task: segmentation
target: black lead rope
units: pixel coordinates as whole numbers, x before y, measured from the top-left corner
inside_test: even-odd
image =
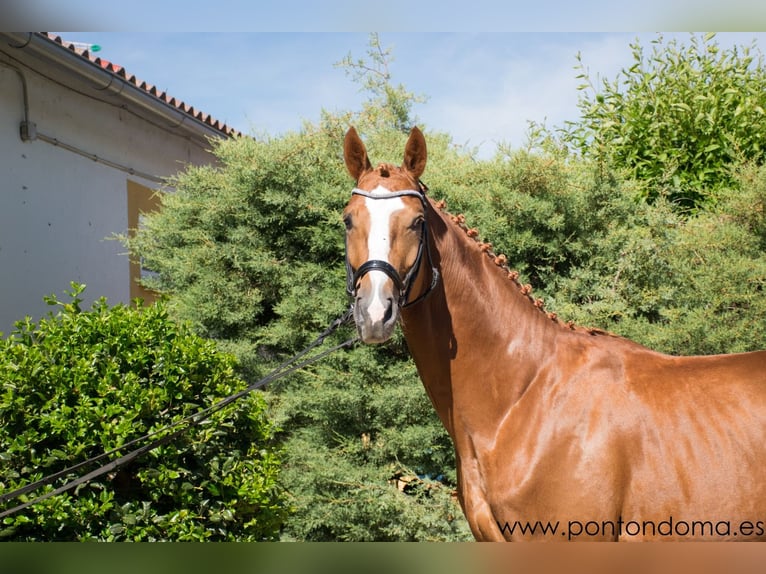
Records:
[[[325,339],[343,325],[351,321],[354,307],[350,307],[343,315],[338,318],[305,349],[280,365],[263,378],[240,391],[225,398],[211,406],[163,428],[128,442],[117,448],[86,460],[10,492],[0,495],[0,503],[5,503],[53,482],[86,466],[102,460],[128,448],[174,429],[176,430],[113,460],[84,475],[70,481],[60,487],[36,498],[0,513],[0,519],[57,495],[66,492],[123,466],[146,453],[168,443],[188,430],[206,420],[214,414],[233,402],[273,381],[288,375],[309,365],[340,349],[353,346],[359,339],[355,336],[333,347],[300,362],[297,362],[315,348],[323,343]]]

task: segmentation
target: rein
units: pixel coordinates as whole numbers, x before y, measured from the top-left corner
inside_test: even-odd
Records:
[[[354,271],[348,259],[348,245],[346,236],[346,257],[345,262],[347,274],[347,292],[351,297],[355,297],[359,282],[369,271],[380,271],[386,274],[393,282],[399,294],[397,305],[402,308],[416,304],[425,298],[431,293],[438,283],[440,275],[433,262],[428,234],[428,227],[426,219],[428,204],[425,194],[426,186],[419,181],[420,190],[407,190],[375,194],[358,188],[352,189],[352,195],[357,195],[376,200],[383,200],[393,198],[409,196],[418,198],[423,205],[424,217],[421,226],[421,237],[415,262],[402,279],[397,270],[388,262],[383,260],[368,260]],[[412,284],[412,279],[419,270],[424,250],[431,270],[432,276],[430,285],[424,292],[413,300],[409,300]]]
[[[13,514],[56,495],[61,494],[107,473],[115,470],[146,453],[168,443],[194,426],[198,425],[228,405],[255,390],[305,367],[340,349],[353,346],[360,338],[355,336],[333,347],[300,362],[297,362],[313,349],[323,343],[325,339],[342,326],[352,321],[353,306],[351,306],[324,331],[306,348],[277,367],[262,379],[206,408],[160,429],[128,442],[113,450],[100,454],[10,492],[0,495],[0,504],[13,500],[91,464],[98,462],[128,448],[151,439],[152,441],[100,466],[96,469],[34,499],[7,510],[0,512],[0,519]]]

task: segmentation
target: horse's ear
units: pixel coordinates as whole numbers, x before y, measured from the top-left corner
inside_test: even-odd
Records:
[[[373,169],[367,154],[366,149],[355,128],[352,126],[348,130],[344,140],[344,157],[347,169],[352,177],[358,181],[363,172]]]
[[[402,168],[409,172],[417,181],[425,170],[427,159],[427,151],[425,139],[422,133],[417,127],[413,127],[405,147],[404,160]]]

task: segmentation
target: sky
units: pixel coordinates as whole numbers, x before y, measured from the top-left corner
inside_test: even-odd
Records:
[[[652,30],[731,30],[719,37],[721,45],[748,44],[757,36],[761,50],[766,49],[766,33],[732,32],[766,28],[766,2],[760,0],[643,0],[634,3],[605,0],[390,0],[384,3],[336,0],[133,0],[128,3],[81,0],[0,0],[0,28],[56,30],[65,40],[99,44],[102,57],[126,68],[128,72],[245,133],[277,135],[300,128],[304,120],[316,122],[322,111],[358,110],[366,96],[336,63],[350,53],[355,59],[366,56],[370,31],[379,31],[382,46],[392,48],[392,81],[427,99],[412,110],[420,127],[450,134],[456,144],[475,149],[480,157],[492,156],[500,142],[517,148],[525,144],[529,121],[553,127],[578,118],[576,56],[579,52],[592,78],[615,78],[621,69],[632,64],[629,44],[638,36],[646,47],[657,36]]]
[[[614,79],[620,71],[633,63],[630,44],[638,39],[648,53],[657,33],[571,33],[553,32],[530,33],[438,33],[380,32],[381,46],[391,49],[393,60],[390,69],[392,81],[427,99],[413,107],[413,114],[421,128],[451,134],[454,143],[475,150],[479,157],[490,157],[501,143],[517,148],[526,144],[529,121],[554,127],[579,117],[576,62],[578,52],[591,77]],[[358,110],[368,95],[336,64],[349,54],[355,59],[367,57],[370,35],[362,32],[69,32],[56,32],[66,40],[100,45],[98,56],[125,67],[128,72],[247,134],[276,136],[300,128],[304,121],[317,122],[322,110],[337,111]],[[719,33],[716,41],[722,46],[756,44],[760,51],[766,51],[766,33]],[[663,34],[687,42],[690,33]]]
[[[613,0],[391,0],[375,3],[352,0],[134,0],[127,2],[106,2],[94,0],[4,0],[0,5],[0,24],[9,22],[14,29],[52,30],[169,31],[298,31],[363,32],[372,30],[416,33],[437,31],[482,32],[534,31],[679,30],[753,30],[766,25],[766,4],[761,0],[644,0],[638,2],[617,2]]]

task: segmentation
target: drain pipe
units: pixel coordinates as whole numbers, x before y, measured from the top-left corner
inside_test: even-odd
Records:
[[[20,136],[23,141],[27,141],[35,139],[36,135],[35,130],[35,125],[30,120],[28,88],[25,76],[22,69],[12,64],[0,60],[0,65],[16,72],[19,79],[22,90],[23,110],[23,120],[20,129]]]
[[[62,148],[97,162],[147,180],[162,184],[167,182],[166,178],[159,177],[107,159],[88,152],[80,148],[38,132],[36,124],[30,120],[28,88],[26,77],[22,69],[5,61],[0,61],[0,65],[16,72],[19,79],[22,90],[23,112],[23,119],[20,125],[20,139],[25,142],[33,141],[38,139],[45,142]]]

